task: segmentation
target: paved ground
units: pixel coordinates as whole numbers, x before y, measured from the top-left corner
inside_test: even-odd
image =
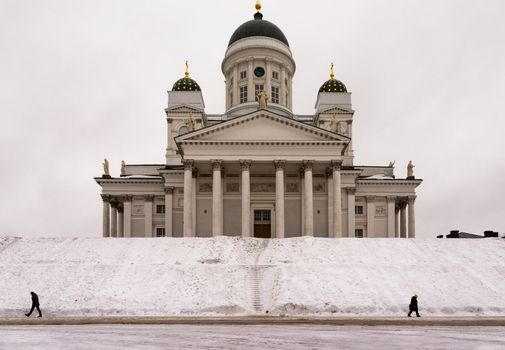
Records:
[[[373,327],[353,326],[307,325],[156,325],[87,325],[71,326],[67,325],[53,326],[30,325],[26,326],[0,326],[0,349],[47,350],[85,350],[122,350],[126,348],[146,350],[163,349],[175,349],[179,350],[192,349],[231,349],[235,350],[248,349],[283,349],[296,350],[300,349],[345,350],[349,349],[400,350],[408,349],[419,350],[505,350],[505,327],[454,327],[380,326]]]
[[[316,317],[277,317],[273,316],[219,317],[108,317],[47,317],[39,318],[35,317],[27,318],[23,316],[14,318],[0,318],[0,326],[5,325],[81,325],[104,324],[179,324],[212,325],[226,324],[233,325],[260,325],[267,324],[286,325],[301,324],[347,326],[407,326],[411,325],[420,326],[464,326],[469,327],[484,326],[505,327],[505,317],[423,317],[419,318],[397,317],[334,317],[330,318]]]

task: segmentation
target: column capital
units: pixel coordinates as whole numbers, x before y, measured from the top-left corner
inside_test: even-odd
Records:
[[[311,160],[303,160],[302,162],[302,166],[303,170],[307,171],[308,170],[312,170],[313,168],[313,163],[315,163]]]
[[[416,195],[410,195],[412,196],[408,196],[407,199],[409,204],[414,203],[417,197]]]
[[[349,195],[355,195],[356,191],[356,188],[354,187],[347,187],[346,190]]]
[[[174,190],[174,187],[170,186],[165,186],[164,189],[165,194],[173,194]]]
[[[123,198],[123,202],[131,202],[133,199],[133,195],[124,195]]]
[[[239,160],[239,164],[240,164],[242,170],[249,170],[252,163],[252,160]]]
[[[331,168],[333,171],[338,170],[340,170],[342,165],[342,160],[333,160],[330,162]]]
[[[151,201],[151,202],[153,201],[155,196],[151,194],[148,194],[143,196],[145,201]]]
[[[101,194],[102,201],[107,203],[111,203],[110,202],[112,198],[112,196],[108,195]]]
[[[192,169],[194,165],[194,160],[184,159],[183,158],[182,163],[184,167],[184,170],[192,170]]]
[[[122,213],[124,212],[124,208],[120,203],[117,207],[118,213]]]
[[[248,57],[246,61],[250,64],[252,64],[254,60],[254,58],[253,57],[249,57],[249,59]]]
[[[221,170],[222,166],[223,160],[219,159],[212,159],[210,160],[211,164],[213,170]]]
[[[168,118],[167,116],[167,122],[168,124],[172,124],[173,123],[173,119],[172,118]]]
[[[407,204],[408,203],[402,200],[398,202],[397,203],[397,207],[401,210],[406,208]]]
[[[112,200],[111,198],[110,203],[111,207],[117,209],[119,204],[118,200],[116,198],[112,197]]]
[[[284,160],[275,160],[273,161],[274,163],[275,169],[278,170],[282,169],[283,170],[285,169],[286,161]]]
[[[390,202],[395,202],[397,197],[395,196],[387,196],[387,201]]]
[[[366,198],[367,202],[371,201],[375,201],[376,197],[376,196],[371,195],[367,195]]]

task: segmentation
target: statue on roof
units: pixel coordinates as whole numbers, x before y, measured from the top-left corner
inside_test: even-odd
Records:
[[[390,161],[388,167],[394,167],[396,161]]]
[[[188,130],[188,132],[191,132],[195,130],[195,119],[194,121],[192,113],[190,113],[189,118],[184,121],[185,124]]]
[[[337,133],[341,133],[342,129],[340,122],[337,119],[335,114],[334,114],[331,121],[329,125],[329,130],[332,132]]]
[[[126,175],[126,165],[124,160],[122,160],[121,165],[121,175]]]
[[[259,110],[263,109],[267,109],[268,98],[268,94],[264,91],[260,91],[257,95],[258,102],[259,106],[258,107]]]
[[[407,166],[407,178],[414,178],[414,173],[413,168],[415,167],[412,162],[412,160],[410,160]]]
[[[103,175],[106,176],[110,176],[109,169],[109,163],[107,159],[105,158],[104,157],[104,162],[102,163],[103,167]]]

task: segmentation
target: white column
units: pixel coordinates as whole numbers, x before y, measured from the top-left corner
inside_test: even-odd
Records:
[[[271,61],[270,57],[265,59],[266,63],[266,79],[265,77],[266,84],[265,89],[268,96],[270,102],[272,101],[272,97],[271,93],[272,89],[271,90],[272,84],[272,72]]]
[[[194,234],[192,222],[192,180],[193,160],[183,160],[184,170],[184,208],[183,219],[184,223],[183,225],[184,237],[194,237]]]
[[[165,233],[167,237],[172,237],[173,235],[173,195],[174,187],[168,186],[167,185],[164,189],[165,195]]]
[[[222,210],[222,183],[221,174],[222,160],[211,160],[211,163],[213,171],[212,201],[212,235],[215,236],[223,235]]]
[[[304,175],[304,189],[305,193],[304,204],[304,220],[305,226],[303,234],[309,236],[314,236],[313,227],[313,179],[312,177],[313,161],[303,161]]]
[[[288,109],[291,110],[292,110],[292,103],[293,91],[292,84],[292,80],[288,75]],[[289,76],[289,73],[288,74]]]
[[[334,210],[333,219],[333,237],[342,237],[342,204],[341,197],[341,169],[342,161],[332,161],[331,164],[333,175],[333,212]]]
[[[408,237],[411,238],[415,238],[415,202],[416,196],[409,196],[408,199]]]
[[[172,147],[172,139],[173,141],[172,134],[172,119],[168,119],[167,117],[167,139],[166,158],[166,164],[169,164],[169,156],[174,154],[175,152]]]
[[[255,90],[253,78],[253,59],[248,59],[248,70],[247,74],[248,84],[248,90],[247,101],[250,102],[254,102],[255,100]]]
[[[102,228],[103,233],[103,237],[110,237],[110,197],[106,195],[101,195],[103,203],[103,230]]]
[[[144,211],[145,227],[144,231],[145,233],[145,237],[153,237],[153,205],[154,195],[144,195]]]
[[[124,199],[124,236],[127,237],[131,237],[131,224],[132,206],[132,202],[133,196],[129,195],[126,195]]]
[[[276,238],[284,238],[285,234],[285,217],[284,178],[284,171],[286,162],[283,160],[275,160],[274,163],[276,175],[276,234]]]
[[[120,204],[117,209],[118,211],[118,232],[117,236],[120,237],[124,237],[124,208],[122,204]]]
[[[280,77],[281,81],[280,90],[281,97],[280,95],[280,101],[281,105],[286,106],[287,106],[286,93],[286,86],[285,82],[286,78],[286,70],[284,66],[281,66],[281,70]]]
[[[192,194],[191,198],[192,208],[192,229],[195,237],[197,236],[196,225],[196,212],[197,214],[196,207],[196,200],[197,184],[198,170],[194,165],[192,173]]]
[[[355,196],[356,188],[347,188],[348,204],[348,237],[355,237]]]
[[[390,238],[394,238],[395,236],[395,218],[396,214],[395,213],[396,197],[394,196],[388,196],[387,199],[387,221],[387,227],[388,237]]]
[[[305,208],[305,191],[304,172],[303,168],[304,167],[300,168],[300,188],[301,206],[300,210],[301,216],[301,226],[300,231],[302,236],[304,235],[305,227],[305,214],[304,216]]]
[[[117,220],[118,222],[117,215],[117,209],[118,201],[117,203],[116,199],[112,199],[110,204],[111,206],[111,214],[110,233],[111,237],[117,237]]]
[[[367,237],[374,237],[375,235],[375,196],[366,196],[367,204]]]
[[[233,95],[232,106],[234,106],[238,104],[239,98],[238,79],[239,81],[238,72],[238,68],[237,63],[233,68],[233,88],[232,93]]]
[[[242,237],[251,237],[251,221],[250,188],[250,169],[252,161],[250,160],[241,160],[239,161],[242,171],[241,177],[242,183],[242,197],[241,195],[242,203],[241,207],[242,225]]]
[[[406,205],[408,205],[404,202],[401,202],[400,205],[400,237],[402,238],[406,238],[407,234],[407,230],[406,213]]]
[[[332,237],[333,231],[333,183],[332,172],[331,168],[326,170],[327,184],[327,194],[328,198],[327,202],[328,210],[327,209],[328,217],[328,222],[327,227],[328,237]]]

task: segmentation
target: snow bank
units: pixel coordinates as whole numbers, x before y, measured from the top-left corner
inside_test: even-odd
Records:
[[[0,239],[0,316],[18,316],[30,306],[30,290],[39,294],[42,310],[47,315],[232,315],[255,314],[339,316],[386,315],[403,315],[407,310],[411,295],[418,293],[421,314],[461,316],[476,315],[496,315],[505,313],[505,241],[498,239],[467,240],[413,239],[330,239],[305,237],[277,240],[245,239],[239,237],[120,239],[85,238],[73,239],[26,239],[6,237]]]

